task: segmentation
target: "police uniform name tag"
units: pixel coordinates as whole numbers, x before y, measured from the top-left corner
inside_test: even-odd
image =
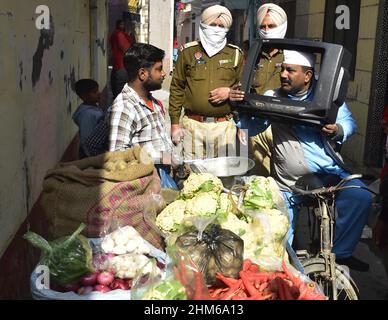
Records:
[[[233,61],[230,59],[225,59],[223,60],[219,60],[219,65],[222,66],[225,64],[231,63]]]
[[[280,68],[282,65],[282,63],[276,63],[275,66],[276,68]]]

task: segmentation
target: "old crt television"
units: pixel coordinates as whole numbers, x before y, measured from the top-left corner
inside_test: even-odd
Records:
[[[264,40],[258,39],[253,42],[243,72],[241,83],[241,89],[246,93],[244,101],[236,103],[235,105],[239,113],[246,113],[253,116],[259,116],[273,121],[302,123],[308,125],[315,125],[322,126],[328,123],[335,123],[338,109],[343,103],[346,96],[349,78],[348,67],[350,60],[350,55],[348,51],[340,45],[315,41],[290,39],[276,39]],[[314,95],[312,101],[297,101],[284,98],[265,96],[256,93],[253,86],[262,50],[266,50],[269,48],[276,48],[280,50],[293,50],[314,53],[316,57],[315,72],[315,79],[316,79]],[[277,68],[281,69],[280,62]]]

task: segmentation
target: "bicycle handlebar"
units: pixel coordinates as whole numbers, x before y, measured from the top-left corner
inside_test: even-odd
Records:
[[[304,190],[296,187],[295,185],[290,187],[290,188],[296,196],[297,195],[311,195],[313,196],[325,194],[332,194],[340,190],[349,189],[364,189],[376,195],[377,195],[377,193],[367,187],[361,186],[344,186],[346,183],[352,180],[356,179],[360,179],[364,176],[361,174],[354,174],[346,177],[340,181],[337,185],[328,187],[323,187],[315,189],[309,190]]]

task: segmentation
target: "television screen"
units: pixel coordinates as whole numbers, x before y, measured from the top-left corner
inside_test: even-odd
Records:
[[[268,40],[256,39],[252,45],[244,68],[241,83],[241,90],[245,92],[245,96],[244,101],[236,103],[236,107],[239,112],[244,112],[249,114],[267,118],[273,121],[288,122],[294,122],[322,126],[328,123],[335,123],[338,109],[344,102],[346,95],[349,78],[348,71],[348,65],[350,61],[350,54],[341,45],[307,40],[285,39],[272,39]],[[258,93],[257,84],[261,80],[256,78],[257,76],[261,77],[259,63],[262,52],[269,52],[274,49],[281,50],[290,50],[309,53],[313,55],[315,59],[314,68],[314,83],[313,94],[310,101],[304,101],[292,100],[286,97],[276,96],[267,96],[265,92]],[[284,65],[280,62],[278,67],[279,69],[279,76]]]

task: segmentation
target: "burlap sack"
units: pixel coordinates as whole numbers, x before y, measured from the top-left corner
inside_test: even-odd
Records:
[[[163,240],[150,222],[144,218],[144,211],[153,201],[152,194],[160,193],[160,180],[149,157],[138,147],[123,151],[111,152],[77,161],[65,163],[61,163],[53,169],[47,172],[43,185],[42,206],[49,223],[49,230],[50,238],[54,239],[61,236],[70,235],[83,221],[87,226],[82,234],[90,238],[104,236],[107,232],[111,232],[113,227],[131,225],[140,233],[142,237],[158,248],[163,248]]]

